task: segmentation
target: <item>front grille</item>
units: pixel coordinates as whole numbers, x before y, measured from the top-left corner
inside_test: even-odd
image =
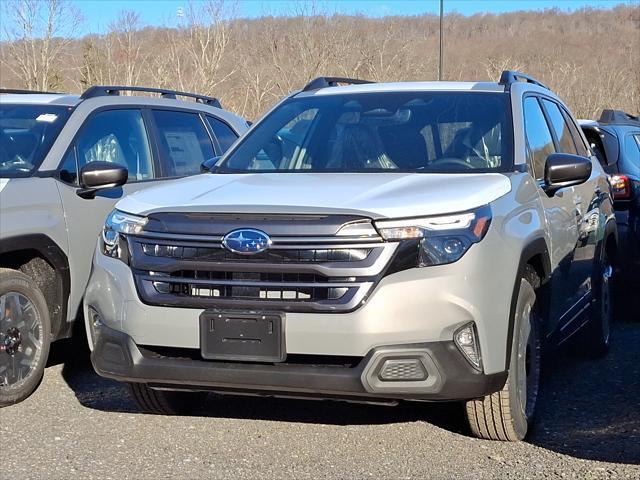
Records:
[[[209,261],[239,261],[255,263],[309,263],[332,262],[348,262],[364,260],[371,252],[371,248],[349,248],[337,249],[333,248],[323,249],[301,249],[279,250],[262,252],[251,256],[239,255],[222,248],[202,247],[187,247],[175,245],[165,245],[157,243],[143,243],[142,247],[145,254],[150,256],[183,259]]]
[[[139,295],[144,302],[153,305],[176,306],[191,308],[258,308],[291,311],[350,311],[360,305],[382,273],[398,244],[384,242],[379,236],[355,237],[325,236],[321,237],[297,236],[288,232],[287,236],[271,236],[272,244],[268,250],[254,255],[242,255],[231,252],[222,246],[221,240],[226,231],[215,231],[215,225],[209,229],[215,234],[205,236],[154,232],[146,232],[128,238],[132,267]]]

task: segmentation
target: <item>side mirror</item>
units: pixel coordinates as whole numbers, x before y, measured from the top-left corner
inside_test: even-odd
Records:
[[[581,184],[587,181],[591,175],[592,169],[592,164],[590,159],[577,155],[562,153],[555,153],[548,156],[545,165],[545,191],[550,198],[560,189]]]
[[[101,189],[116,187],[125,184],[128,178],[128,170],[121,165],[110,162],[96,161],[84,165],[80,170],[80,182],[81,188],[76,193],[81,197],[87,199],[94,198],[97,191]]]
[[[221,156],[216,156],[206,160],[201,163],[200,170],[201,173],[207,173],[212,171],[218,161],[220,160]]]

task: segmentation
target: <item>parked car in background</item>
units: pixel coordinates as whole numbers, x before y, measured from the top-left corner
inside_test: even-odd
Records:
[[[598,121],[586,120],[580,120],[579,122],[586,137],[594,150],[605,170],[610,176],[610,181],[614,197],[614,204],[617,211],[617,216],[623,253],[628,261],[620,262],[622,266],[631,265],[640,260],[640,118],[618,110],[604,110]]]
[[[616,226],[608,180],[569,110],[557,96],[537,80],[518,72],[504,71],[499,82],[448,82],[376,83],[338,78],[318,78],[285,99],[263,118],[211,168],[211,173],[135,193],[120,201],[105,223],[85,297],[85,316],[93,366],[100,375],[129,383],[138,405],[147,412],[167,414],[185,412],[201,402],[207,391],[298,397],[315,397],[392,403],[399,400],[464,402],[471,431],[479,438],[516,441],[525,437],[534,416],[539,387],[542,346],[580,338],[582,352],[595,357],[606,354],[610,339],[610,281],[616,250]]]
[[[105,218],[116,202],[126,194],[175,178],[198,174],[202,161],[223,153],[248,128],[245,120],[222,109],[218,100],[204,96],[168,90],[137,87],[94,86],[81,95],[49,94],[0,89],[0,241],[0,407],[20,401],[34,390],[42,377],[51,341],[69,337],[74,320],[81,314],[80,307],[89,274],[93,249]],[[156,96],[119,96],[125,92],[160,94]]]

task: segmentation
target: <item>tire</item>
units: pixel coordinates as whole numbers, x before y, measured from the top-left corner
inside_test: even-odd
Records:
[[[516,306],[513,337],[508,377],[503,389],[490,395],[466,402],[466,414],[472,434],[480,439],[507,441],[519,441],[524,439],[533,421],[539,389],[541,358],[540,320],[536,304],[536,295],[535,288],[539,286],[539,280],[534,270],[528,266],[520,282]]]
[[[155,390],[143,383],[129,383],[132,396],[140,408],[146,413],[161,415],[183,415],[191,413],[203,404],[207,396],[207,392],[191,392]]]
[[[31,395],[42,380],[50,348],[51,330],[49,311],[44,295],[33,280],[23,273],[15,270],[0,268],[0,407],[8,406],[22,401]]]
[[[592,306],[590,318],[581,337],[579,352],[584,356],[591,358],[600,358],[605,356],[608,352],[610,345],[612,313],[612,277],[613,269],[606,251],[603,250],[601,261],[598,267],[598,275],[594,282],[594,294],[595,300]]]

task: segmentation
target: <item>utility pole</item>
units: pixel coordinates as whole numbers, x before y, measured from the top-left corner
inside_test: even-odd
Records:
[[[440,0],[440,18],[439,23],[440,21],[439,28],[439,58],[438,79],[440,81],[442,81],[443,73],[443,4],[444,0]]]

